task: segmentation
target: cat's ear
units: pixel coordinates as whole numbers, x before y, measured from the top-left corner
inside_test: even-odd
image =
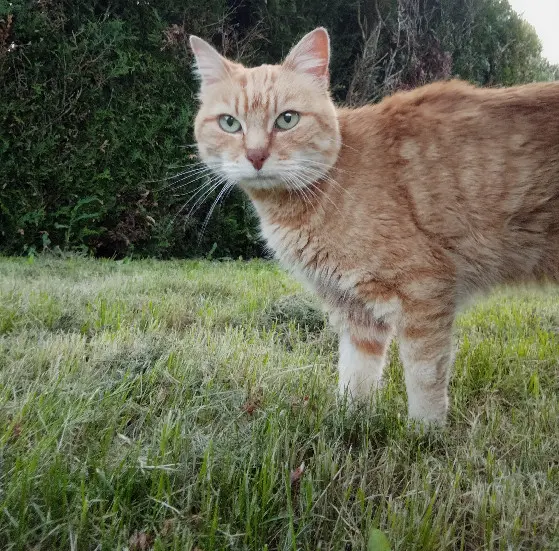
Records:
[[[227,78],[231,73],[231,65],[229,61],[218,53],[211,45],[197,36],[190,35],[190,45],[195,57],[196,63],[196,70],[202,84],[202,88],[221,81]]]
[[[329,84],[329,72],[330,42],[328,33],[325,28],[319,27],[303,37],[299,42],[290,52],[283,64],[284,67],[294,71],[312,75],[319,82],[327,88]]]

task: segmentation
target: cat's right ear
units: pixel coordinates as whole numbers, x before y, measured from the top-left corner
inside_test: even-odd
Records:
[[[196,71],[201,81],[202,89],[213,84],[220,82],[231,75],[231,67],[229,61],[222,56],[208,43],[197,36],[190,35],[190,45],[196,60]]]

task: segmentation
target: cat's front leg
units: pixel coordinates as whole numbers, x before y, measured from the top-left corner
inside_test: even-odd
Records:
[[[405,316],[404,321],[398,336],[399,342],[400,356],[403,364],[408,400],[408,410],[410,418],[437,424],[445,424],[448,408],[448,393],[449,371],[452,359],[452,330],[454,318],[454,313],[440,308],[419,308],[414,312]]]
[[[386,362],[386,355],[392,335],[389,331],[376,331],[365,336],[362,331],[353,331],[344,328],[340,333],[339,356],[339,390],[342,395],[347,392],[352,400],[367,400],[369,395],[381,386],[383,370]]]

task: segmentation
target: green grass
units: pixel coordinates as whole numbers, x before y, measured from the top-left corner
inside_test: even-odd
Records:
[[[272,263],[124,262],[41,258],[0,260],[0,550],[218,550],[360,550],[384,532],[393,550],[476,549],[559,549],[559,291],[500,293],[462,314],[457,325],[457,356],[452,383],[451,418],[445,431],[427,433],[406,424],[406,400],[396,347],[392,351],[388,383],[377,406],[353,411],[336,398],[336,340],[299,286]]]

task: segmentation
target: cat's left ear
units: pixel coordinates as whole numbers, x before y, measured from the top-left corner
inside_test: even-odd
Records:
[[[284,67],[294,71],[311,75],[327,89],[329,85],[329,72],[330,42],[328,33],[325,28],[320,27],[304,36],[294,48],[290,52],[283,64]]]
[[[227,59],[222,56],[208,43],[197,36],[190,35],[190,45],[195,57],[197,73],[201,80],[202,88],[214,84],[223,80],[230,76],[232,69],[232,65]]]

